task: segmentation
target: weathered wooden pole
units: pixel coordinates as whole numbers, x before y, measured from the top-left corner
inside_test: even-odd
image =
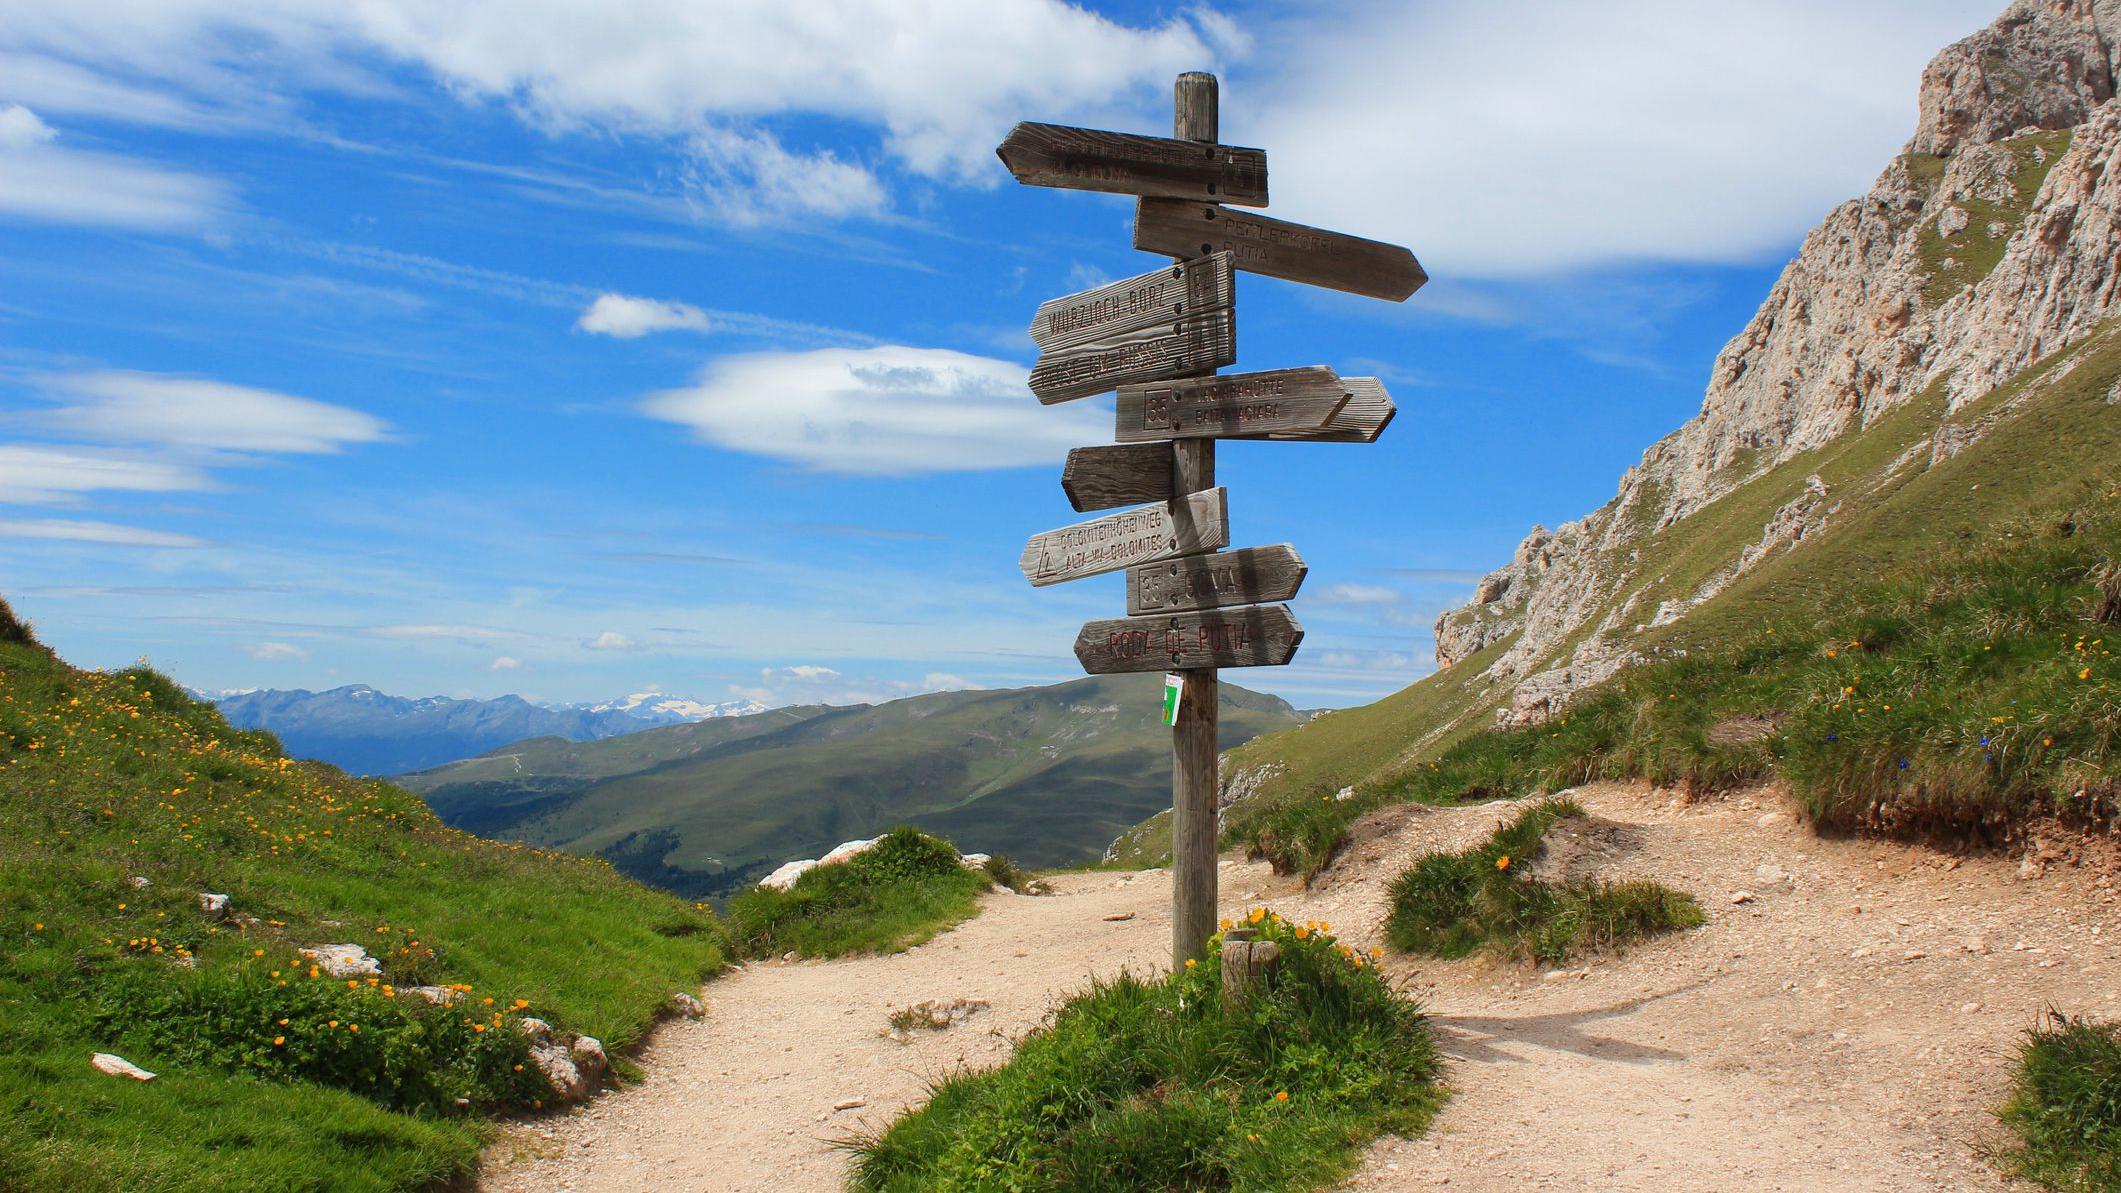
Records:
[[[1173,731],[1173,967],[1183,968],[1187,960],[1205,958],[1207,941],[1216,928],[1218,904],[1218,800],[1219,678],[1215,668],[1187,671]],[[1177,77],[1174,94],[1174,136],[1178,139],[1213,143],[1219,141],[1218,80],[1211,73],[1188,72]],[[1215,487],[1215,443],[1213,437],[1174,441],[1173,494],[1178,498]]]

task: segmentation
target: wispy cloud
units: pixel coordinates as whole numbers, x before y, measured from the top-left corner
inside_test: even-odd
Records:
[[[640,404],[644,414],[688,427],[701,440],[734,450],[790,461],[819,471],[863,475],[894,475],[1016,467],[1056,461],[1072,446],[1106,437],[1109,418],[1089,403],[1044,410],[1025,393],[1026,370],[1018,364],[949,350],[895,347],[756,353],[726,356],[711,363],[692,386],[651,395]]]
[[[132,547],[189,549],[207,546],[206,541],[192,536],[97,521],[51,519],[0,520],[0,538],[14,538],[77,542]]]
[[[204,228],[220,217],[233,202],[229,187],[219,180],[165,168],[130,157],[67,147],[56,131],[25,106],[0,106],[0,216],[54,223],[89,225],[153,231],[189,231]]]
[[[348,445],[381,441],[389,436],[388,424],[363,412],[292,395],[205,379],[111,370],[45,376],[39,380],[40,389],[66,403],[37,417],[36,422],[82,438],[234,452],[311,454],[336,452]]]
[[[198,466],[134,453],[89,447],[0,443],[0,502],[34,504],[75,501],[84,494],[99,491],[164,492],[193,491],[213,488],[214,481]]]

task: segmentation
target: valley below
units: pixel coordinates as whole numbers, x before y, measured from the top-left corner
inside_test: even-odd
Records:
[[[2108,1017],[2121,1012],[2121,945],[2114,857],[2082,845],[2034,848],[2028,860],[1812,834],[1778,788],[1753,788],[1702,802],[1638,784],[1599,784],[1575,790],[1591,819],[1566,851],[1610,877],[1652,877],[1693,894],[1709,914],[1706,926],[1557,971],[1480,959],[1442,962],[1388,953],[1384,972],[1426,1006],[1455,1093],[1425,1138],[1376,1141],[1346,1189],[1866,1190],[2009,1189],[1985,1153],[2006,1139],[1991,1112],[2006,1096],[2015,1044],[2053,1007]],[[565,1118],[518,1121],[489,1153],[479,1187],[487,1193],[713,1188],[739,1191],[840,1189],[849,1166],[836,1141],[876,1128],[925,1098],[929,1082],[963,1068],[997,1065],[1060,997],[1124,970],[1150,974],[1168,965],[1170,891],[1167,870],[1059,874],[1049,897],[990,893],[975,920],[905,953],[828,962],[755,962],[709,986],[704,1020],[665,1023],[638,1055],[646,1078]],[[1453,809],[1395,805],[1359,821],[1343,856],[1310,887],[1230,855],[1221,864],[1224,915],[1266,905],[1291,920],[1321,919],[1363,949],[1380,940],[1386,879],[1423,854],[1473,841],[1528,803],[1508,800]],[[929,1000],[978,1006],[950,1029],[888,1036],[891,1012]]]
[[[869,838],[903,822],[946,836],[964,850],[1007,855],[1028,866],[1055,866],[1094,860],[1121,831],[1170,803],[1168,733],[1159,722],[1160,675],[1126,675],[1029,688],[935,693],[872,706],[801,706],[654,729],[583,743],[541,737],[399,779],[455,827],[490,837],[603,856],[632,878],[694,898],[731,894],[788,860],[817,857],[844,841]],[[1280,699],[1225,684],[1221,744],[1225,749],[1308,718]]]

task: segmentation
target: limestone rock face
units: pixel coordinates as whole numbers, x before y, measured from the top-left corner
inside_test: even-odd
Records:
[[[1924,72],[1917,133],[1864,197],[1840,205],[1808,236],[1753,318],[1717,357],[1700,414],[1648,449],[1604,508],[1550,531],[1536,526],[1507,565],[1481,580],[1473,603],[1445,614],[1436,624],[1437,662],[1449,667],[1498,642],[1511,644],[1487,664],[1488,674],[1515,689],[1504,719],[1536,722],[1631,658],[1630,634],[1672,621],[1766,560],[1793,549],[1835,516],[1836,500],[1821,484],[1782,507],[1693,591],[1645,597],[1653,560],[1640,549],[1650,535],[1679,523],[1778,464],[1863,428],[1933,390],[1952,412],[2045,357],[2086,337],[2121,300],[2121,102],[2113,98],[2121,64],[2121,0],[2017,0],[1992,27],[1944,49]],[[1896,468],[1950,457],[1985,432],[1957,424]]]
[[[1945,49],[1924,69],[1919,122],[1910,150],[1947,157],[1965,146],[1985,144],[2026,128],[2058,129],[2081,124],[2095,107],[2114,96],[2116,30],[2121,28],[2121,5],[2083,0],[2019,0],[1993,25]]]

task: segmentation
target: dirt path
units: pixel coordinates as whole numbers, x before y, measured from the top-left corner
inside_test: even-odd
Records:
[[[1576,862],[1609,876],[1649,876],[1695,893],[1711,916],[1708,926],[1560,976],[1485,963],[1388,963],[1431,1009],[1457,1094],[1426,1139],[1376,1144],[1349,1189],[1914,1190],[2003,1188],[1977,1150],[1998,1137],[1988,1109],[2002,1097],[2013,1041],[2048,1005],[2121,1018],[2121,902],[2112,873],[2059,861],[2037,875],[1994,857],[1961,861],[1915,847],[1814,838],[1768,792],[1695,806],[1612,785],[1576,793],[1599,821]],[[639,1059],[648,1079],[569,1117],[514,1129],[490,1156],[483,1190],[835,1190],[846,1162],[828,1141],[880,1123],[921,1096],[925,1078],[1004,1059],[1008,1043],[1090,974],[1159,966],[1169,937],[1165,875],[1067,875],[1052,898],[993,895],[976,921],[895,958],[756,966],[709,986],[709,1018],[664,1029]],[[1330,920],[1345,938],[1366,944],[1382,913],[1382,884],[1420,853],[1473,840],[1513,807],[1389,810],[1364,823],[1338,867],[1310,892],[1253,864],[1224,863],[1227,912],[1263,901],[1293,918]],[[992,1006],[960,1027],[898,1043],[882,1036],[887,1012],[926,999],[982,998]]]

